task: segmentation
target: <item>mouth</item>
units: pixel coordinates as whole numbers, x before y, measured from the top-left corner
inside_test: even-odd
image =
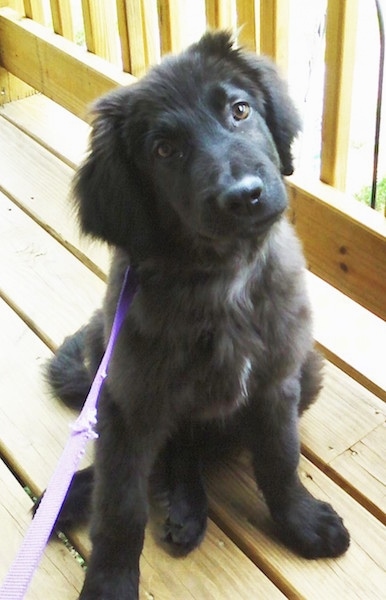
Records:
[[[197,237],[203,242],[207,244],[230,240],[252,238],[252,239],[266,234],[275,223],[278,222],[286,209],[282,209],[263,218],[240,217],[224,220],[212,215],[210,222],[199,231],[197,231]]]
[[[274,213],[263,218],[256,219],[254,223],[251,223],[251,229],[258,233],[267,231],[274,223],[278,221],[284,212],[284,209]]]

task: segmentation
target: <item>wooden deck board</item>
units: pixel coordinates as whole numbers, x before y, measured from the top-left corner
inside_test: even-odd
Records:
[[[0,194],[0,246],[3,264],[0,285],[0,293],[12,299],[12,303],[28,315],[51,346],[59,343],[65,336],[82,325],[100,304],[104,290],[104,283],[80,261],[71,254],[27,215],[16,206],[5,196]],[[56,300],[55,304],[50,301],[53,295]],[[25,292],[33,289],[33,293]]]
[[[0,460],[0,482],[1,490],[0,513],[1,534],[0,553],[0,583],[5,576],[21,543],[29,523],[32,502],[20,485],[7,468],[4,462]],[[76,593],[80,590],[84,575],[83,570],[63,544],[54,540],[46,549],[39,568],[34,577],[25,598],[29,600],[43,600],[41,598],[67,600],[74,600]]]
[[[51,236],[5,197],[0,195],[1,230],[0,247],[5,260],[0,287],[0,293],[12,300],[22,314],[28,314],[42,337],[52,348],[67,335],[83,324],[100,304],[104,290],[104,284],[77,259],[56,242]],[[308,452],[318,456],[323,463],[329,464],[336,456],[350,448],[385,420],[384,404],[369,392],[331,365],[327,365],[325,387],[319,400],[303,420],[304,443]],[[25,288],[34,290],[34,294],[25,294]],[[33,239],[33,243],[25,243]]]
[[[305,447],[319,457],[322,462],[328,464],[337,456],[352,446],[386,420],[386,406],[382,401],[355,381],[343,373],[336,367],[326,361],[324,372],[324,386],[316,402],[303,416],[301,422],[302,438]]]
[[[29,215],[52,234],[63,244],[78,255],[86,263],[97,270],[102,268],[106,272],[109,262],[109,255],[104,244],[92,242],[84,237],[80,236],[70,198],[70,184],[75,171],[34,140],[28,137],[20,130],[4,119],[0,118],[0,144],[1,168],[0,190],[18,204]],[[22,171],[23,177],[19,176]]]
[[[200,548],[185,558],[173,558],[158,545],[150,530],[146,532],[145,543],[141,559],[141,575],[140,600],[170,600],[174,599],[199,600],[243,600],[254,598],[257,590],[261,597],[274,600],[285,599],[284,595],[224,533],[213,521],[209,520],[205,541]],[[74,537],[86,558],[91,548],[85,529],[79,534]]]
[[[386,370],[384,366],[384,358],[386,354],[386,322],[361,306],[313,274],[308,272],[307,279],[315,316],[314,321],[314,336],[325,355],[347,373],[352,376],[384,400],[386,400]]]
[[[70,432],[70,426],[75,417],[73,412],[60,403],[49,397],[48,391],[44,383],[42,373],[43,364],[51,355],[51,351],[30,329],[5,302],[0,300],[0,326],[2,334],[0,350],[0,441],[1,452],[8,462],[35,494],[41,493],[46,486]]]
[[[365,506],[369,506],[369,510],[378,516],[381,522],[386,523],[386,489],[385,485],[386,479],[385,442],[386,430],[384,421],[360,440],[331,461],[330,465],[333,470],[341,475],[344,481],[354,485],[355,489],[360,491],[365,490],[364,497],[362,501]],[[371,501],[371,506],[366,503]]]
[[[273,536],[273,528],[264,503],[260,497],[257,503],[255,485],[249,469],[245,465],[245,460],[241,460],[238,464],[227,465],[223,470],[219,469],[208,479],[212,510],[216,515],[216,521],[236,542],[271,578],[284,592],[288,598],[326,599],[324,598],[379,599],[383,598],[386,587],[386,543],[385,528],[370,514],[306,459],[301,459],[300,474],[304,484],[316,497],[330,502],[343,517],[351,533],[352,540],[350,548],[346,555],[336,560],[305,561],[283,549]]]
[[[45,487],[67,437],[73,413],[48,396],[41,375],[41,365],[60,341],[87,320],[102,298],[108,262],[107,247],[91,245],[80,239],[68,202],[68,191],[74,166],[83,152],[88,128],[67,114],[59,124],[60,110],[40,95],[5,107],[0,114],[0,201],[0,250],[2,258],[0,284],[0,328],[2,335],[0,349],[0,452],[22,480],[38,493]],[[273,536],[273,528],[264,504],[255,491],[255,484],[244,464],[231,465],[210,479],[212,516],[216,523],[210,522],[207,537],[199,550],[184,560],[172,559],[158,545],[148,531],[142,563],[142,600],[180,598],[208,599],[227,598],[282,597],[278,588],[289,598],[383,598],[386,587],[385,506],[386,491],[385,452],[385,404],[373,393],[332,364],[327,363],[324,389],[318,401],[303,418],[301,428],[304,455],[300,468],[306,484],[318,497],[326,497],[343,515],[353,536],[353,543],[346,556],[336,561],[305,561],[288,552]],[[347,304],[330,300],[325,287],[317,280],[311,282],[314,303],[321,317],[316,316],[316,332],[322,344],[359,374],[358,381],[377,380],[373,390],[383,392],[385,380],[384,370],[379,374],[379,362],[358,359],[352,339],[369,355],[372,345],[386,341],[379,321],[367,329],[363,309],[356,306],[347,311],[347,322],[360,321],[359,332],[350,338],[350,327],[343,323]],[[74,532],[74,540],[86,556],[90,545],[84,532]],[[50,566],[41,576],[52,586]],[[64,141],[59,134],[63,125],[68,132]],[[332,322],[327,315],[336,307]],[[49,113],[53,119],[40,120]]]
[[[26,101],[22,100],[9,103],[2,107],[2,116],[28,136],[35,140],[42,146],[46,148],[70,167],[75,168],[86,152],[88,135],[90,129],[86,122],[67,111],[41,94],[35,94]]]

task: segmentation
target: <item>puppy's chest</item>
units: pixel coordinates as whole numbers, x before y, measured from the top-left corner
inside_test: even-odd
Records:
[[[171,289],[158,304],[158,315],[163,315],[162,319],[152,323],[151,331],[155,338],[145,355],[154,363],[162,364],[163,376],[169,381],[171,390],[192,392],[198,409],[208,414],[229,413],[246,401],[261,370],[267,370],[266,328],[263,324],[266,310],[261,311],[261,300],[258,296],[247,270],[240,272],[228,282],[215,282],[210,286],[202,286],[179,294]],[[154,354],[158,357],[155,361]]]
[[[193,339],[187,331],[186,340],[190,339],[188,351],[193,368],[191,376],[196,377],[195,386],[198,392],[204,396],[209,395],[212,402],[221,397],[223,403],[231,405],[243,402],[248,396],[256,369],[257,357],[264,355],[264,345],[248,280],[242,273],[227,285],[212,292],[212,302],[203,303],[198,314],[191,314],[186,323],[191,323],[195,332]]]
[[[213,315],[207,321],[195,343],[193,341],[187,351],[189,358],[189,366],[185,375],[195,393],[196,401],[201,405],[199,410],[204,410],[205,416],[213,416],[220,412],[224,415],[230,413],[247,400],[253,384],[255,367],[256,348],[261,344],[261,340],[253,325],[253,320],[245,317],[241,320],[240,315],[229,313]]]

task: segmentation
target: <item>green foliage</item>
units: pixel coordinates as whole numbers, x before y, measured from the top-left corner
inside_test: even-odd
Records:
[[[37,501],[37,497],[36,497],[28,486],[26,486],[25,485],[24,490],[27,494],[32,500],[35,504]]]
[[[376,209],[383,212],[386,205],[386,177],[385,177],[377,183],[377,190]],[[371,186],[364,186],[361,191],[355,194],[355,198],[361,202],[366,204],[370,207],[371,197]]]
[[[75,42],[78,46],[85,47],[85,34],[84,30],[77,30],[75,34]]]
[[[85,571],[86,569],[86,563],[83,557],[78,553],[64,533],[56,531],[57,536],[64,544],[71,554],[76,560]],[[28,486],[24,486],[24,490],[32,500],[35,504],[39,498],[36,497]]]

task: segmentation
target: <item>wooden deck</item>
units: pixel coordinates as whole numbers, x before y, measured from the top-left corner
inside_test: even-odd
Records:
[[[219,470],[209,481],[211,516],[207,535],[201,547],[185,560],[168,557],[148,531],[142,561],[141,600],[237,600],[286,598],[297,599],[379,600],[386,598],[386,478],[385,385],[386,324],[310,274],[310,288],[315,307],[315,337],[331,361],[326,366],[325,387],[318,402],[302,420],[303,455],[300,470],[306,486],[316,495],[331,502],[344,519],[353,539],[348,554],[337,560],[306,561],[294,555],[273,538],[266,507],[257,493],[249,470],[242,459]],[[0,389],[0,580],[4,577],[29,523],[32,501],[22,487],[28,486],[36,495],[45,488],[66,440],[74,414],[49,397],[41,378],[41,366],[64,337],[86,321],[102,299],[109,252],[104,247],[80,239],[68,199],[70,180],[86,145],[87,125],[40,95],[5,105],[0,111],[0,325],[1,336]],[[26,598],[75,599],[81,587],[84,570],[68,548],[59,540],[49,544]],[[81,555],[86,557],[90,548],[86,531],[73,533],[71,540]]]

